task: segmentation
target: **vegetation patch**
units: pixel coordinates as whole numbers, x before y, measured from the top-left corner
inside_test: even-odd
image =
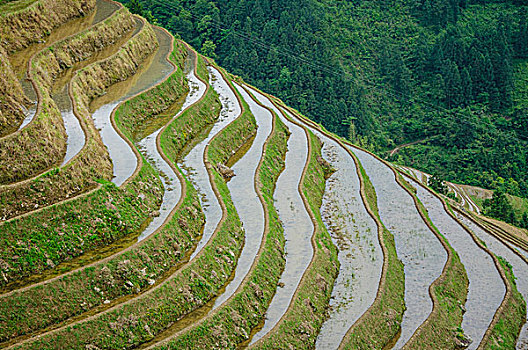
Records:
[[[38,223],[52,226],[39,232],[43,235],[35,235],[35,232],[25,230],[36,222],[22,217],[22,221],[15,220],[14,224],[8,223],[2,225],[10,229],[6,234],[7,239],[3,241],[9,249],[2,250],[2,259],[9,263],[1,269],[7,277],[3,281],[18,279],[41,271],[54,266],[64,259],[77,256],[104,243],[108,243],[108,238],[119,238],[121,234],[130,232],[127,227],[136,227],[136,224],[124,224],[119,230],[117,226],[111,229],[113,235],[99,237],[90,235],[92,244],[86,244],[85,239],[76,239],[94,232],[93,228],[99,228],[95,224],[91,230],[79,231],[77,225],[70,226],[71,239],[64,251],[59,252],[61,245],[53,242],[65,242],[65,237],[61,237],[64,233],[64,226],[58,227],[52,224],[62,224],[53,220],[47,223]],[[76,195],[99,185],[100,181],[109,180],[112,175],[112,167],[105,147],[91,121],[91,129],[84,129],[90,136],[86,145],[76,158],[63,168],[53,170],[36,179],[15,187],[10,191],[4,191],[0,193],[0,203],[5,203],[4,210],[13,209],[10,204],[18,203],[18,207],[26,211],[34,210],[42,205],[49,205]],[[142,37],[137,39],[146,43],[147,47],[141,47],[141,43],[136,49],[152,50],[153,45],[147,42],[153,38],[153,33],[151,29],[138,34],[147,33]],[[133,184],[147,190],[145,196],[149,194],[156,196],[161,194],[155,190],[150,191],[144,183]],[[142,200],[138,198],[129,203],[137,209],[141,209]],[[125,73],[120,70],[107,70],[104,74]],[[128,62],[117,54],[116,59],[122,62]],[[149,198],[148,202],[153,201],[159,205],[159,199]],[[150,214],[148,210],[138,218],[144,218]],[[135,65],[134,59],[130,57],[128,65]],[[32,240],[27,241],[25,237],[32,233]],[[88,112],[84,112],[85,120],[90,118]],[[110,221],[106,220],[103,225],[109,225]],[[103,202],[104,196],[97,199]],[[72,84],[76,87],[76,79]],[[66,221],[72,224],[72,219]],[[130,207],[124,211],[131,211]],[[76,248],[69,246],[75,244]],[[128,51],[123,51],[128,55]]]
[[[161,112],[165,114],[173,111],[172,106],[183,97],[187,95],[189,91],[187,80],[184,74],[184,62],[188,54],[187,48],[182,41],[175,40],[173,49],[170,55],[170,59],[177,67],[175,72],[164,82],[132,99],[128,100],[119,107],[115,114],[115,120],[120,126],[124,134],[131,140],[138,140],[137,135],[145,128],[146,124],[151,123],[160,117]]]
[[[191,106],[178,117],[177,121],[172,123],[162,132],[160,140],[163,151],[170,159],[178,159],[186,146],[208,125],[214,122],[219,116],[219,110],[220,106],[218,96],[214,90],[209,88],[200,101]],[[205,82],[208,76],[206,65],[202,57],[198,55],[196,70],[198,76]]]
[[[384,263],[382,277],[376,299],[370,307],[349,330],[340,345],[340,349],[360,349],[383,348],[390,345],[398,336],[405,306],[404,298],[405,276],[402,262],[398,259],[393,235],[382,223],[379,214],[375,189],[358,159],[353,153],[349,152],[355,163],[361,187],[360,193],[364,204],[369,214],[375,220],[378,227],[378,235],[384,254]],[[304,122],[333,138],[344,146],[346,142],[330,133],[323,127],[290,108],[289,110]]]
[[[273,130],[266,142],[263,155],[256,174],[257,187],[267,215],[265,231],[261,247],[253,266],[238,291],[223,305],[216,311],[195,326],[185,330],[172,339],[159,345],[158,348],[170,349],[193,348],[191,349],[233,348],[248,338],[251,331],[263,317],[275,292],[281,274],[285,264],[283,228],[274,205],[274,200],[273,196],[276,182],[285,165],[284,159],[287,151],[287,143],[289,136],[289,131],[282,121],[274,113],[274,123]]]
[[[136,247],[132,247],[121,253],[85,268],[55,279],[43,285],[13,293],[0,300],[0,310],[6,310],[4,319],[0,318],[0,324],[6,325],[7,338],[21,335],[54,324],[81,313],[102,305],[107,301],[146,290],[183,258],[199,235],[204,219],[196,192],[190,183],[186,181],[183,192],[184,199],[180,204],[179,208],[163,228]],[[143,159],[143,165],[137,176],[120,190],[110,183],[88,196],[86,200],[82,197],[72,202],[70,211],[67,204],[57,205],[58,213],[51,211],[48,216],[55,217],[63,215],[76,221],[67,227],[77,227],[80,232],[89,231],[91,220],[96,220],[96,228],[108,226],[110,217],[100,217],[103,206],[91,208],[96,214],[88,215],[88,199],[94,198],[112,206],[116,211],[125,210],[118,202],[124,200],[130,206],[141,200],[147,203],[139,207],[125,219],[124,215],[119,217],[121,223],[135,224],[136,228],[147,219],[159,205],[161,194],[161,184],[151,166]],[[37,215],[32,215],[34,223],[49,221]],[[182,56],[173,56],[176,64],[181,64]],[[152,91],[159,91],[153,88],[149,95],[154,101],[158,98]],[[107,186],[113,189],[112,197],[105,192]],[[127,113],[134,115],[134,110],[126,109]],[[123,275],[121,269],[124,265],[127,274]],[[141,99],[141,94],[132,99]],[[187,114],[187,118],[193,118],[192,114]],[[180,122],[179,118],[174,123]],[[90,236],[96,236],[97,232]]]
[[[380,240],[384,249],[385,260],[382,278],[376,299],[371,306],[349,330],[340,347],[344,349],[382,349],[396,339],[399,333],[401,322],[405,308],[404,296],[405,280],[403,265],[398,258],[393,234],[382,224],[379,214],[375,189],[358,159],[353,155],[359,173],[363,195],[366,201],[367,209],[372,213],[378,225]]]
[[[314,232],[312,238],[312,242],[314,249],[314,256],[299,285],[293,297],[289,308],[275,327],[253,346],[257,349],[293,348],[298,349],[313,348],[318,333],[327,315],[327,309],[334,282],[339,270],[339,264],[337,254],[337,249],[334,245],[320,215],[320,209],[324,193],[327,173],[332,169],[323,167],[322,163],[317,160],[321,158],[321,151],[322,145],[320,141],[313,133],[306,131],[309,144],[308,162],[301,180],[300,191],[314,225]]]

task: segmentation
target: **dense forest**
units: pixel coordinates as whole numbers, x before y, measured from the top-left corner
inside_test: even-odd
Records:
[[[153,21],[157,21],[245,80],[281,98],[327,128],[391,160],[435,174],[447,180],[501,190],[512,195],[528,197],[528,46],[528,6],[525,0],[498,1],[472,0],[290,0],[122,0],[128,7]],[[392,148],[412,143],[391,155]]]

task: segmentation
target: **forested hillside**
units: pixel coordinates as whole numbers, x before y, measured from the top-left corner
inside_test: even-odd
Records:
[[[494,189],[499,188],[511,194],[528,197],[528,107],[526,103],[528,64],[527,1],[415,0],[369,1],[305,0],[282,1],[272,0],[131,0],[123,0],[131,9],[159,22],[236,74],[259,87],[277,95],[329,129],[394,161],[415,167],[450,180]],[[391,149],[414,142],[390,156]]]

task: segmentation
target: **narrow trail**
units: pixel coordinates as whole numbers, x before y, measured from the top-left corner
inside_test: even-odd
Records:
[[[474,221],[470,220],[465,216],[459,213],[456,213],[457,218],[465,224],[479,239],[483,240],[489,249],[496,255],[505,258],[512,266],[514,275],[517,277],[516,282],[517,288],[523,296],[525,300],[528,300],[528,259],[524,257],[513,248],[503,241],[498,239],[484,230],[478,225]],[[523,350],[528,348],[528,323],[525,323],[518,338],[516,349]]]
[[[225,287],[224,292],[215,300],[212,310],[216,309],[234,294],[249,271],[260,247],[265,226],[264,209],[256,191],[254,178],[262,155],[264,143],[271,132],[272,124],[272,116],[267,110],[257,105],[245,90],[237,84],[234,84],[236,88],[248,105],[257,122],[258,129],[250,149],[236,163],[232,168],[237,175],[228,182],[228,187],[230,191],[232,199],[241,220],[246,233],[244,246],[237,263],[233,278]]]
[[[411,197],[396,181],[390,168],[366,152],[350,146],[350,150],[356,154],[363,166],[376,190],[381,220],[394,235],[398,255],[404,264],[405,278],[405,303],[407,308],[403,316],[401,327],[401,335],[393,348],[399,349],[407,342],[417,329],[427,318],[432,311],[433,303],[429,293],[429,287],[440,275],[447,260],[447,253],[441,243],[434,234],[427,226],[418,212]]]
[[[323,202],[321,210],[325,224],[339,250],[340,271],[334,286],[330,303],[329,317],[322,327],[316,343],[316,349],[337,349],[349,329],[370,306],[376,297],[383,266],[383,253],[378,240],[377,225],[367,211],[360,196],[360,184],[354,161],[342,146],[316,129],[306,125],[310,130],[322,140],[323,146],[322,152],[325,159],[329,160],[336,171],[327,181]]]
[[[429,138],[425,138],[427,139],[423,139],[407,143],[400,145],[396,147],[392,150],[390,152],[390,156],[394,156],[397,152],[403,148],[413,145],[425,142],[431,139]]]
[[[222,108],[219,118],[210,130],[208,134],[203,140],[193,147],[178,165],[184,172],[188,179],[189,178],[201,195],[201,202],[206,218],[206,223],[204,228],[202,237],[197,246],[190,259],[194,259],[204,247],[212,236],[222,217],[222,209],[214,192],[210,182],[208,172],[204,163],[204,153],[211,139],[233,120],[239,116],[241,112],[241,108],[233,92],[218,70],[210,65],[208,68],[210,75],[210,84],[215,91],[221,96]]]
[[[311,239],[314,229],[311,219],[306,210],[298,188],[308,156],[307,152],[308,146],[305,130],[291,122],[273,105],[269,99],[255,90],[250,90],[253,95],[265,106],[273,110],[284,123],[291,133],[288,143],[288,150],[285,161],[285,169],[278,178],[276,188],[276,207],[284,227],[284,233],[286,240],[286,265],[280,281],[283,285],[278,289],[269,306],[263,327],[251,338],[250,346],[263,337],[278,323],[288,308],[301,279],[313,256],[313,250]]]
[[[468,298],[465,305],[466,311],[463,318],[462,327],[464,331],[474,342],[467,349],[477,349],[506,293],[505,286],[491,256],[477,245],[459,223],[446,213],[441,201],[424,188],[418,185],[411,179],[407,177],[407,181],[417,188],[417,195],[427,209],[433,224],[441,231],[458,254],[467,272],[469,283]]]

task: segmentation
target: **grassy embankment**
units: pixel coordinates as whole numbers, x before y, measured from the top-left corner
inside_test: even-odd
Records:
[[[367,349],[372,348],[381,349],[397,339],[399,335],[401,321],[405,307],[404,298],[405,278],[403,270],[403,265],[398,258],[395,245],[394,237],[381,221],[379,214],[375,189],[359,160],[353,155],[360,176],[362,197],[367,204],[367,209],[378,225],[378,232],[384,255],[384,265],[379,289],[375,300],[369,308],[348,331],[340,346],[340,349]]]
[[[463,337],[462,333],[456,330],[460,327],[463,312],[461,306],[465,303],[468,283],[467,276],[458,256],[446,240],[432,223],[424,207],[415,194],[397,175],[397,181],[413,198],[417,209],[429,228],[440,240],[444,247],[448,252],[449,258],[441,276],[430,286],[430,292],[435,304],[434,310],[428,319],[418,330],[406,345],[409,349],[428,347],[453,348],[455,343],[455,337]],[[351,338],[357,333],[357,327],[364,327],[363,322],[373,319],[378,319],[384,312],[378,309],[373,316],[370,310],[350,329],[340,348],[369,348],[370,344],[375,344],[376,348],[381,348],[391,343],[397,339],[399,328],[394,328],[378,333],[378,326],[374,326],[375,332],[370,333],[365,328],[356,341],[351,342]],[[382,295],[386,293],[385,286],[389,274],[382,279],[382,286],[378,292],[378,296],[371,309],[375,310],[379,307],[379,303],[383,298],[396,304],[400,303],[400,318],[403,311],[404,284],[400,290],[400,294],[393,294],[390,298]],[[375,191],[363,168],[360,166],[361,174],[363,178],[367,201],[380,222],[375,196]],[[392,238],[392,244],[385,243],[389,251],[393,250],[393,256],[397,258],[394,243]],[[399,279],[392,277],[392,284]],[[382,339],[381,343],[375,343],[377,339]],[[383,269],[390,269],[390,264]],[[399,280],[404,282],[403,275]],[[392,168],[386,161],[386,165]],[[358,165],[358,160],[354,157]],[[403,269],[399,274],[403,274]]]
[[[29,102],[22,89],[21,85],[14,72],[8,59],[7,53],[0,44],[0,137],[2,137],[17,130],[24,118],[24,108],[27,107]]]
[[[243,231],[224,180],[211,165],[228,158],[232,151],[243,145],[246,139],[252,135],[256,126],[253,116],[247,112],[241,115],[244,120],[229,125],[210,142],[209,148],[206,152],[206,163],[212,179],[214,179],[213,188],[225,206],[223,219],[208,243],[192,262],[181,268],[165,281],[145,294],[85,321],[77,325],[66,327],[26,344],[21,348],[56,348],[65,342],[75,347],[81,347],[88,344],[103,348],[112,348],[137,345],[151,339],[158,333],[187,313],[202,305],[213,297],[224,284],[234,269],[243,241]],[[219,102],[214,91],[210,88],[202,101],[187,110],[194,112],[192,121],[198,121],[209,115],[219,115]],[[172,142],[163,143],[162,137],[162,146],[164,150],[171,147]],[[216,147],[229,147],[219,152]],[[170,159],[173,152],[166,152]],[[214,154],[217,158],[208,158]]]
[[[283,228],[274,205],[274,200],[273,196],[277,179],[285,167],[284,159],[287,151],[287,143],[289,136],[289,131],[282,121],[274,114],[273,128],[264,145],[264,152],[255,175],[255,183],[257,191],[265,212],[265,228],[260,249],[250,270],[239,288],[223,305],[196,324],[183,330],[160,344],[155,344],[156,348],[172,349],[189,348],[198,349],[223,348],[232,348],[247,339],[251,331],[263,317],[274,294],[285,263]]]
[[[405,181],[400,174],[396,173],[398,183],[411,195],[420,214],[431,231],[438,237],[448,254],[448,259],[440,276],[431,284],[429,291],[433,301],[433,310],[427,319],[416,331],[407,343],[403,349],[422,349],[426,348],[447,349],[457,349],[456,338],[462,341],[466,339],[461,328],[463,317],[463,307],[466,301],[469,282],[465,268],[461,262],[459,256],[442,233],[436,228],[430,218],[427,210],[416,194],[416,190]]]
[[[151,282],[167,272],[169,268],[181,259],[200,231],[203,221],[203,217],[195,190],[187,183],[182,195],[186,199],[178,205],[179,210],[160,234],[153,234],[151,239],[146,239],[140,246],[120,255],[105,260],[86,269],[77,270],[71,275],[62,276],[43,285],[18,292],[3,298],[0,303],[0,309],[5,311],[3,319],[0,318],[8,337],[24,334],[58,322],[98,306],[105,300],[110,300],[148,288]],[[152,177],[156,176],[150,165],[144,160],[138,174],[121,189],[112,184],[107,183],[97,191],[68,203],[57,205],[30,217],[32,221],[25,223],[36,225],[47,217],[71,218],[70,226],[76,229],[74,233],[89,231],[93,223],[96,230],[90,237],[119,233],[123,228],[111,224],[115,221],[125,224],[129,229],[124,233],[133,234],[160,203],[149,199],[154,193],[157,200],[160,196],[159,179],[152,185]],[[117,112],[122,118],[131,119],[139,115],[131,106],[142,106],[147,97],[155,100],[164,96],[167,86],[184,81],[182,70],[178,69],[165,81],[119,106]],[[175,42],[171,58],[176,66],[183,65],[185,46],[180,42]],[[171,108],[170,100],[177,104],[180,95],[172,95],[171,99],[162,99],[166,103],[157,105],[164,111]],[[122,287],[128,277],[135,288]],[[180,151],[189,140],[183,140],[176,152]],[[173,123],[187,123],[185,119],[180,118]],[[54,224],[60,224],[61,220],[49,220]],[[180,94],[188,90],[184,87],[180,87]],[[177,222],[185,223],[186,227],[179,227]],[[108,284],[104,278],[110,278],[112,282]],[[72,304],[71,300],[84,301]],[[174,85],[170,91],[179,90]],[[141,266],[149,267],[142,272]],[[122,267],[128,272],[123,275]],[[53,295],[60,298],[46,298]],[[3,340],[7,335],[2,333]],[[142,194],[143,203],[139,198]],[[73,234],[73,238],[80,239]],[[186,233],[181,232],[188,229]]]
[[[319,330],[327,315],[326,311],[335,279],[338,273],[339,265],[337,254],[337,249],[334,245],[320,215],[320,209],[325,188],[326,179],[331,170],[317,160],[321,157],[322,144],[319,139],[306,129],[305,130],[308,141],[308,156],[307,165],[304,170],[299,187],[302,199],[314,225],[314,230],[311,241],[314,251],[313,257],[299,284],[288,309],[274,328],[265,336],[253,345],[257,349],[282,348],[294,348],[298,349],[313,348]]]
[[[112,176],[112,168],[105,146],[102,142],[99,134],[91,120],[87,104],[97,95],[85,88],[86,84],[96,84],[95,77],[100,77],[99,84],[105,87],[118,80],[117,76],[126,77],[137,69],[137,63],[157,46],[153,31],[148,25],[142,31],[106,62],[98,62],[80,71],[71,83],[73,91],[80,91],[75,95],[79,114],[83,116],[85,133],[89,135],[84,149],[63,168],[52,171],[42,176],[36,181],[31,181],[13,193],[5,192],[0,194],[1,203],[10,203],[20,201],[30,194],[37,198],[41,198],[46,194],[57,193],[57,200],[63,200],[73,196],[79,191],[93,188]],[[108,243],[130,232],[126,224],[118,217],[103,237],[94,235],[94,228],[105,225],[108,220],[98,221],[95,217],[87,222],[94,224],[90,230],[82,231],[75,225],[69,228],[74,232],[72,236],[65,235],[64,228],[50,227],[48,222],[39,223],[46,229],[38,233],[27,230],[26,223],[35,219],[30,216],[2,224],[5,234],[0,242],[3,246],[0,257],[7,265],[2,270],[5,277],[3,283],[38,273],[64,260],[81,254],[86,251]],[[160,183],[152,169],[146,169],[140,176],[149,181],[144,183],[137,181],[130,189],[145,190],[146,200],[127,198],[128,210],[140,215],[135,220],[147,217],[151,209],[142,214],[138,209],[145,209],[144,202],[148,206],[159,205]],[[97,197],[110,212],[117,210],[109,198]],[[60,223],[60,217],[53,217],[51,221]],[[149,189],[149,182],[159,189]],[[82,103],[77,96],[83,96]],[[128,222],[134,221],[130,216]],[[131,211],[133,206],[138,207]],[[138,51],[138,56],[133,54]]]
[[[124,7],[105,21],[99,23],[83,32],[72,35],[44,49],[31,58],[29,74],[39,97],[39,100],[35,118],[23,129],[10,135],[0,141],[0,183],[6,184],[27,179],[60,164],[66,151],[66,135],[61,115],[55,102],[51,97],[55,82],[65,73],[77,63],[84,61],[90,61],[91,56],[97,58],[97,54],[113,44],[132,30],[136,23],[131,14]],[[48,202],[53,203],[53,198],[47,199],[50,195],[39,181],[46,181],[40,178],[35,181],[24,182],[1,189],[2,195],[0,201],[4,203],[3,214],[7,219],[35,208],[35,204],[44,205]],[[52,191],[47,191],[53,193],[59,192],[55,185]],[[34,201],[29,203],[21,198],[28,198]],[[13,200],[8,196],[14,196],[19,200]],[[34,190],[28,194],[27,190]]]
[[[38,75],[38,66],[42,61],[38,62],[38,57],[45,58],[48,54],[53,55],[53,50],[58,45],[53,45],[31,58],[28,65],[28,77],[32,82],[38,98],[38,105],[35,117],[31,125],[0,140],[0,185],[21,181],[37,175],[49,169],[53,166],[59,165],[66,151],[66,135],[60,112],[51,97],[51,91],[42,78],[52,77],[59,72],[45,71],[43,75]],[[94,7],[83,1],[75,1],[74,5],[67,1],[59,1],[54,4],[42,0],[22,10],[0,16],[0,26],[3,33],[6,28],[8,32],[0,34],[4,47],[8,52],[12,39],[14,44],[23,42],[26,34],[38,30],[40,25],[34,22],[28,23],[26,22],[45,13],[58,21],[57,26],[73,17],[80,16]],[[58,14],[57,9],[68,6],[72,8],[63,8],[64,13],[57,18],[53,17],[53,13]],[[22,32],[19,37],[10,37],[19,30]],[[28,26],[21,28],[17,27],[24,24]],[[51,20],[47,17],[44,22]],[[84,7],[86,11],[79,11]],[[60,69],[64,67],[53,67]]]
[[[177,66],[177,71],[170,76],[165,82],[157,87],[155,91],[150,90],[137,96],[135,99],[128,100],[119,107],[115,114],[115,119],[123,133],[129,140],[136,141],[141,139],[137,136],[142,134],[149,125],[156,124],[157,121],[166,119],[166,115],[173,116],[181,106],[183,100],[189,92],[189,87],[184,73],[185,63],[188,54],[186,46],[180,41],[175,41],[173,50],[170,55],[170,60]]]
[[[384,255],[384,261],[382,274],[376,298],[371,306],[349,330],[340,345],[340,349],[360,349],[383,348],[396,339],[399,334],[402,316],[405,309],[404,297],[405,277],[402,262],[398,259],[393,234],[382,224],[378,210],[376,192],[366,173],[355,155],[351,152],[347,151],[355,163],[360,183],[360,195],[367,211],[376,223],[378,228],[378,236]],[[323,127],[301,115],[298,111],[289,108],[289,111],[304,123],[321,131],[346,148],[344,141],[329,132]]]
[[[4,49],[10,54],[28,46],[46,37],[53,29],[70,20],[77,17],[84,16],[95,8],[96,0],[24,0],[3,5],[0,9],[0,35]]]

